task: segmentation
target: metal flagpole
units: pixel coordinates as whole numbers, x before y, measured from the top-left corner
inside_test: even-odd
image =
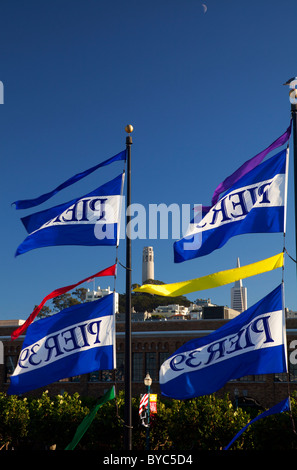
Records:
[[[125,396],[124,431],[124,444],[126,450],[132,450],[132,382],[131,339],[131,264],[132,259],[131,254],[131,232],[130,223],[131,217],[130,213],[131,197],[131,152],[132,138],[130,134],[133,130],[133,125],[127,125],[124,130],[129,134],[126,138],[127,160],[127,190],[126,213],[126,303],[125,326]]]
[[[295,201],[295,243],[296,249],[295,254],[295,258],[297,261],[297,104],[291,103],[291,112],[293,128],[293,137],[294,159],[294,181]]]
[[[297,78],[293,77],[287,81],[284,85],[289,85],[290,89],[289,93],[291,106],[291,116],[293,127],[293,133],[294,161],[294,190],[295,212],[295,258],[297,261],[297,91],[295,88],[297,85]]]

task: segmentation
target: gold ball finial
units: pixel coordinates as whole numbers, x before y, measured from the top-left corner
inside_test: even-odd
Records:
[[[128,125],[125,127],[125,131],[128,133],[132,133],[133,131],[133,126],[132,125]]]

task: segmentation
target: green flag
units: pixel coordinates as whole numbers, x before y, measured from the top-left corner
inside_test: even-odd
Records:
[[[113,386],[98,402],[87,416],[86,416],[78,427],[75,434],[73,439],[69,445],[64,449],[67,450],[73,450],[85,433],[89,427],[95,417],[96,414],[98,410],[103,404],[112,399],[115,398],[115,387]]]

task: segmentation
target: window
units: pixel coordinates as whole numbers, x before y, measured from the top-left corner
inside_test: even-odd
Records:
[[[89,382],[109,382],[113,381],[113,371],[111,370],[98,370],[100,371],[95,371],[89,374]]]
[[[262,374],[258,374],[260,375],[255,375],[254,378],[255,381],[258,382],[265,382],[266,380],[266,376]]]
[[[247,375],[249,376],[244,376],[238,379],[238,381],[245,382],[254,382],[254,380],[255,380],[253,375]]]
[[[101,373],[101,381],[104,382],[111,382],[113,379],[113,371],[111,370],[102,370]]]
[[[5,359],[5,383],[9,383],[10,381],[10,377],[13,373],[15,369],[17,363],[18,357],[16,356],[6,356]]]
[[[249,375],[241,377],[237,379],[233,379],[229,381],[231,382],[265,382],[266,380],[265,375],[258,374],[260,375]]]
[[[101,371],[96,371],[89,374],[89,381],[92,382],[99,382],[99,372]]]
[[[159,369],[161,366],[167,359],[170,355],[170,353],[168,352],[160,352],[159,355]]]
[[[64,378],[57,381],[59,382],[80,382],[80,376],[74,376],[76,377],[72,377]]]
[[[276,373],[274,376],[274,381],[277,382],[287,382],[288,380],[288,374],[286,373]]]
[[[117,352],[116,355],[116,359],[117,367],[115,373],[115,377],[117,382],[124,381],[124,353],[120,352]]]
[[[290,382],[297,382],[297,364],[295,364],[289,363],[289,370],[290,378]]]
[[[76,377],[72,377],[71,380],[73,382],[80,382],[80,380],[81,376],[74,376]]]
[[[135,382],[143,381],[144,377],[143,366],[143,353],[138,353],[134,352],[132,358],[132,380]]]
[[[157,368],[157,360],[156,353],[154,352],[150,352],[146,353],[146,363],[145,374],[148,373],[149,373],[152,379],[152,380],[156,381],[158,379]]]

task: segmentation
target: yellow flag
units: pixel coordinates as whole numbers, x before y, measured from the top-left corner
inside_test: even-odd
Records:
[[[283,266],[284,254],[282,253],[255,263],[240,267],[215,273],[191,280],[180,282],[160,285],[146,284],[143,285],[134,289],[133,292],[141,292],[164,296],[178,296],[201,290],[204,290],[224,285],[246,278],[266,272],[270,271]]]

